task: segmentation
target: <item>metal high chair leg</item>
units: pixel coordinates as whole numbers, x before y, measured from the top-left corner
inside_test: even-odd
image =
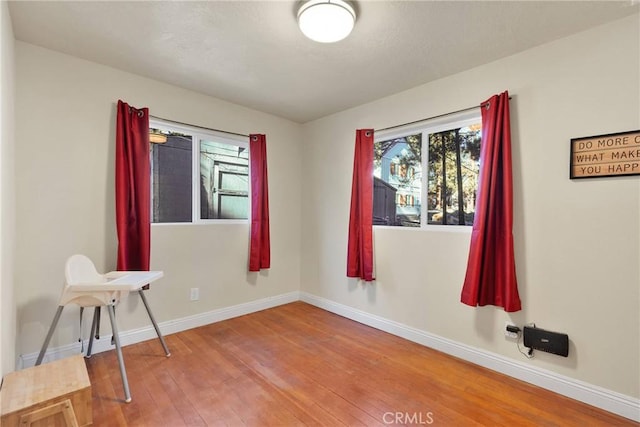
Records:
[[[99,316],[100,311],[100,307],[94,307],[94,314],[92,324],[87,351],[85,357],[90,358],[92,354],[92,349],[94,337],[97,339],[99,338],[97,330],[98,330],[100,315]]]
[[[127,376],[126,372],[119,338],[118,331],[115,319],[115,311],[113,305],[108,305],[107,308],[109,316],[113,334],[113,338],[115,343],[117,356],[124,389],[125,397],[125,402],[127,403],[131,402],[131,398]]]
[[[40,365],[43,359],[54,331],[56,327],[64,307],[63,305],[59,305],[57,310],[46,337],[40,352],[36,361],[36,366]]]
[[[150,319],[154,327],[158,337],[164,350],[167,357],[171,355],[166,344],[158,326],[148,304],[146,298],[142,289],[138,291],[143,302]]]
[[[95,316],[97,317],[95,334],[95,338],[98,339],[100,338],[100,329],[101,311],[101,307],[97,306],[99,307],[96,307],[96,311],[94,313]]]

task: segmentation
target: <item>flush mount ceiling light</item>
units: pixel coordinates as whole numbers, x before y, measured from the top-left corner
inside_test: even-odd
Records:
[[[315,41],[323,43],[329,43],[336,42],[343,39],[349,35],[354,26],[356,15],[353,7],[346,2],[341,0],[309,0],[300,6],[298,13],[298,23],[301,30],[305,36]]]

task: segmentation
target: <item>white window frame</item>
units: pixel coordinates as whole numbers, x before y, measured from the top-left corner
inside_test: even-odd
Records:
[[[153,222],[153,195],[150,199],[151,207],[151,226],[180,225],[242,224],[248,224],[251,213],[251,192],[250,157],[248,165],[248,219],[200,219],[200,188],[199,184],[200,168],[200,144],[201,140],[211,141],[224,143],[245,148],[249,154],[249,146],[248,137],[192,126],[183,125],[172,122],[154,118],[149,118],[149,127],[188,135],[192,136],[192,157],[191,161],[192,169],[192,215],[191,222]]]
[[[420,226],[416,227],[385,225],[374,225],[375,228],[401,230],[469,232],[471,232],[473,227],[469,225],[457,225],[427,224],[427,213],[428,203],[426,203],[428,190],[428,167],[429,163],[428,140],[429,135],[447,130],[459,128],[481,122],[481,117],[480,106],[476,111],[469,111],[452,114],[446,116],[422,121],[391,129],[376,132],[374,136],[374,143],[377,143],[412,135],[421,134],[421,149],[422,157],[421,161],[422,173],[421,205],[420,216]]]

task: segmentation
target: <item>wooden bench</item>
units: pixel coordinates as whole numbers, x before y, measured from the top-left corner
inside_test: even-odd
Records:
[[[87,426],[92,424],[92,412],[91,387],[83,356],[77,355],[68,358],[10,373],[5,376],[0,391],[1,413],[0,424],[4,427],[28,427]]]

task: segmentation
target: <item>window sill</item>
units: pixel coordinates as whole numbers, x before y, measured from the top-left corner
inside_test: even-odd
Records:
[[[374,229],[391,230],[425,232],[443,232],[466,233],[471,233],[474,226],[448,225],[444,226],[436,225],[426,225],[422,227],[403,227],[395,226],[377,225],[373,225]]]

